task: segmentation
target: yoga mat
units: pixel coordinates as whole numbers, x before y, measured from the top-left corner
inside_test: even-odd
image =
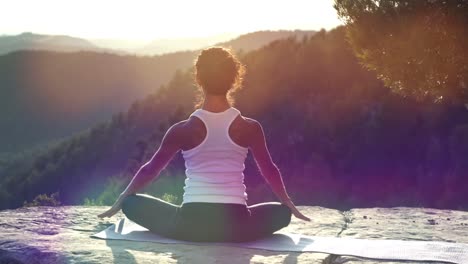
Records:
[[[181,241],[163,237],[149,231],[145,228],[125,218],[123,218],[115,224],[100,232],[91,236],[92,238],[153,242],[171,244],[207,245],[211,246],[216,245],[258,249],[273,251],[306,252],[318,252],[346,256],[351,256],[374,259],[391,260],[434,261],[462,264],[468,264],[468,244],[462,243],[423,241],[387,240],[363,239],[357,239],[341,237],[325,237],[309,236],[297,234],[277,232],[268,237],[255,241],[238,243],[200,242]]]

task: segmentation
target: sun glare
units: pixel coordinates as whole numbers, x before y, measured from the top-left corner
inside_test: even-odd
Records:
[[[131,40],[148,40],[160,38],[174,38],[201,37],[226,33],[245,33],[259,30],[298,29],[317,30],[321,28],[329,29],[341,24],[332,5],[333,0],[319,1],[301,0],[279,1],[249,1],[245,0],[233,1],[214,1],[210,0],[190,1],[175,0],[171,1],[112,1],[108,0],[96,1],[87,0],[81,1],[65,1],[55,0],[35,1],[20,0],[3,2],[0,6],[3,11],[0,22],[3,26],[0,33],[9,35],[30,32],[45,34],[69,35],[86,38],[115,38]]]

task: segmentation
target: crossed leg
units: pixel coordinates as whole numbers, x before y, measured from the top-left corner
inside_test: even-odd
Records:
[[[222,217],[226,216],[225,212],[230,212],[216,206],[211,208],[209,205],[201,203],[187,210],[185,216],[181,211],[181,207],[152,196],[143,194],[137,194],[126,197],[122,205],[122,210],[127,218],[155,233],[168,237],[197,241],[209,241],[213,240],[224,241],[234,241],[238,242],[258,239],[271,234],[289,225],[291,218],[291,212],[289,208],[283,204],[276,202],[261,203],[253,205],[247,207],[250,214],[244,214],[236,208],[233,212],[240,212],[241,217],[233,222]],[[216,224],[220,221],[223,222],[227,221],[231,223],[229,227],[222,223]],[[232,228],[231,232],[225,232],[227,228]],[[182,227],[177,225],[177,223],[183,223]],[[188,219],[180,219],[182,215]],[[204,216],[211,218],[203,220]],[[227,204],[225,208],[230,208]]]
[[[269,235],[289,225],[291,220],[292,214],[290,209],[285,205],[278,202],[266,202],[252,205],[248,207],[251,213],[250,217],[248,221],[248,226],[246,234],[249,234],[245,237],[249,240],[258,239]]]
[[[126,217],[139,225],[144,227],[151,231],[164,236],[171,236],[175,230],[175,223],[180,207],[155,197],[144,194],[135,194],[125,198],[122,204],[122,210]]]

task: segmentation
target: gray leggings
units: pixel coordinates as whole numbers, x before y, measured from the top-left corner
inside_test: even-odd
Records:
[[[255,240],[271,234],[280,229],[289,225],[291,218],[291,210],[283,204],[276,202],[263,203],[247,206],[239,204],[225,203],[204,203],[196,202],[183,204],[179,206],[169,203],[158,198],[143,194],[137,194],[126,197],[122,204],[122,210],[126,217],[136,223],[158,234],[163,236],[180,240],[204,242],[238,242]]]

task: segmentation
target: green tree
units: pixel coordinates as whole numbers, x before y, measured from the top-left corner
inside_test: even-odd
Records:
[[[402,0],[335,0],[334,6],[340,16],[347,25],[347,37],[357,56],[366,67],[376,72],[379,79],[383,80],[386,85],[394,91],[405,96],[413,96],[419,99],[429,99],[433,101],[445,101],[453,103],[468,103],[468,51],[466,47],[468,40],[468,0],[420,0],[416,1]]]
[[[55,192],[50,195],[45,194],[41,194],[35,197],[33,201],[31,202],[24,201],[23,206],[24,207],[44,206],[59,206],[61,203],[59,197],[59,192]]]

